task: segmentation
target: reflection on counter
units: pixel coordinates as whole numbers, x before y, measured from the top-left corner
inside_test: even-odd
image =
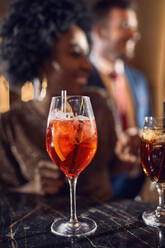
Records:
[[[14,194],[0,194],[0,247],[49,247],[57,247],[86,248],[103,248],[114,247],[118,248],[133,247],[141,247],[162,248],[165,243],[164,229],[152,228],[144,224],[141,218],[141,213],[145,210],[153,208],[152,204],[129,200],[123,200],[104,203],[100,202],[96,199],[92,200],[86,198],[78,197],[78,216],[89,216],[97,222],[98,228],[94,234],[81,238],[76,239],[70,238],[66,238],[54,235],[50,231],[50,226],[55,217],[56,218],[67,216],[69,203],[67,197],[52,196],[44,197],[34,195]]]

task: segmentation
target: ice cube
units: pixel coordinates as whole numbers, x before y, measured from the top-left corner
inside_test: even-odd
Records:
[[[85,116],[79,115],[78,115],[74,117],[74,120],[83,121],[89,120],[89,118]]]
[[[74,118],[73,117],[73,112],[69,112],[55,111],[56,112],[52,112],[49,117],[49,121],[56,120],[65,120],[66,118],[66,120]]]

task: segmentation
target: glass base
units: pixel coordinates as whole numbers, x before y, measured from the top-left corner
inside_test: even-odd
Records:
[[[145,224],[149,225],[150,226],[156,227],[161,226],[165,226],[165,215],[163,214],[159,215],[161,214],[157,214],[156,216],[156,211],[145,211],[142,215],[142,219],[144,220]]]
[[[97,228],[97,224],[91,219],[84,217],[78,219],[78,222],[73,224],[68,221],[70,220],[60,219],[55,220],[51,226],[51,232],[54,234],[63,236],[68,237],[78,237],[86,235],[89,235],[94,232]]]

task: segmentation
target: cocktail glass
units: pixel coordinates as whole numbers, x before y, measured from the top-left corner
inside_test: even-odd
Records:
[[[77,179],[81,172],[86,168],[93,158],[96,152],[97,146],[97,133],[95,120],[92,108],[89,97],[83,96],[68,96],[64,98],[60,96],[58,97],[53,97],[51,103],[48,119],[46,135],[46,144],[48,153],[53,162],[61,169],[66,176],[68,180],[70,187],[70,220],[61,219],[55,220],[51,226],[51,231],[55,234],[68,237],[80,236],[84,235],[88,235],[95,231],[97,227],[96,223],[92,220],[88,218],[77,218],[76,211],[76,187]]]
[[[143,219],[146,224],[152,226],[165,226],[165,202],[164,198],[165,182],[165,117],[156,118],[151,116],[152,117],[145,117],[141,143],[141,159],[142,165],[144,172],[151,180],[155,182],[159,197],[159,203],[157,207],[154,211],[145,211],[142,216]]]

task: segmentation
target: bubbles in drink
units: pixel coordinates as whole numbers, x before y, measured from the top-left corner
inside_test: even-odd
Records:
[[[143,132],[142,139],[147,141],[150,142],[165,142],[165,134],[163,130],[157,129],[153,129],[147,128],[149,129],[144,129]]]
[[[71,119],[74,117],[73,112],[65,112],[61,111],[57,111],[53,113],[53,111],[49,116],[49,122],[55,120]]]

